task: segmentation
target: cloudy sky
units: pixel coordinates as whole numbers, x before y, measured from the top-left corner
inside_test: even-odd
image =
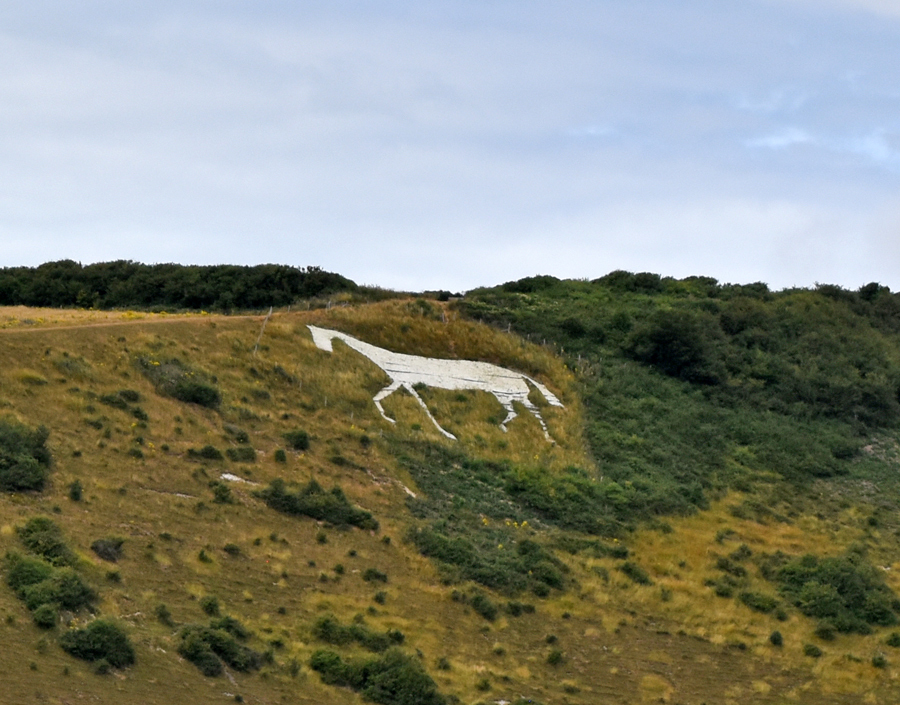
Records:
[[[0,266],[35,265],[48,260],[171,262],[318,265],[364,283],[404,289],[466,289],[536,274],[594,278],[617,268],[681,277],[700,274],[731,282],[764,281],[777,288],[835,282],[851,289],[873,280],[900,290],[900,2],[893,0],[282,0],[33,0],[0,4]]]

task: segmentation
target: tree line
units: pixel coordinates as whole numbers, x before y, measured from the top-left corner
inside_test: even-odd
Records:
[[[119,308],[232,310],[287,306],[298,300],[321,296],[341,291],[355,291],[358,287],[354,282],[338,274],[325,271],[318,267],[295,267],[286,265],[266,264],[253,266],[156,264],[150,265],[124,260],[83,265],[71,260],[62,260],[31,267],[0,268],[0,305],[23,305],[41,307],[75,307],[105,309]]]

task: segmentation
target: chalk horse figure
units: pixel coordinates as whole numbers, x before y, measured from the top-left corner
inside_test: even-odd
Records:
[[[391,423],[396,421],[386,415],[380,402],[401,387],[407,390],[418,402],[439,431],[448,438],[456,440],[455,436],[440,426],[414,388],[417,384],[448,390],[481,390],[493,394],[507,411],[507,416],[500,424],[500,428],[506,433],[506,425],[517,416],[512,403],[518,402],[531,412],[539,422],[548,441],[553,442],[538,408],[529,399],[529,383],[539,390],[550,405],[563,407],[562,403],[545,386],[526,375],[487,362],[430,358],[393,352],[364,342],[341,332],[321,328],[309,325],[313,340],[318,348],[331,352],[333,339],[338,339],[373,362],[385,372],[390,379],[390,384],[373,396],[373,402],[384,419]]]

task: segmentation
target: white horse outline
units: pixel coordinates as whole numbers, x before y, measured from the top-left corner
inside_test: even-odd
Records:
[[[390,379],[390,384],[373,396],[373,402],[384,419],[391,423],[397,423],[385,414],[380,402],[401,387],[407,390],[420,404],[437,429],[449,439],[458,439],[440,426],[413,387],[418,384],[449,390],[481,390],[493,394],[508,412],[500,427],[506,433],[506,424],[517,416],[512,403],[519,402],[534,415],[539,422],[548,441],[553,442],[539,409],[528,398],[530,389],[526,381],[538,389],[550,405],[563,407],[562,403],[545,386],[528,376],[490,363],[477,361],[430,358],[394,352],[366,343],[344,333],[309,325],[313,340],[318,349],[333,352],[332,339],[337,338],[381,368]]]

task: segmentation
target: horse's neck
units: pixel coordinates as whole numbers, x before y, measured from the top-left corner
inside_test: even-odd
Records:
[[[395,355],[395,353],[362,341],[345,334],[339,334],[335,336],[351,348],[378,364],[378,360],[385,360]]]

